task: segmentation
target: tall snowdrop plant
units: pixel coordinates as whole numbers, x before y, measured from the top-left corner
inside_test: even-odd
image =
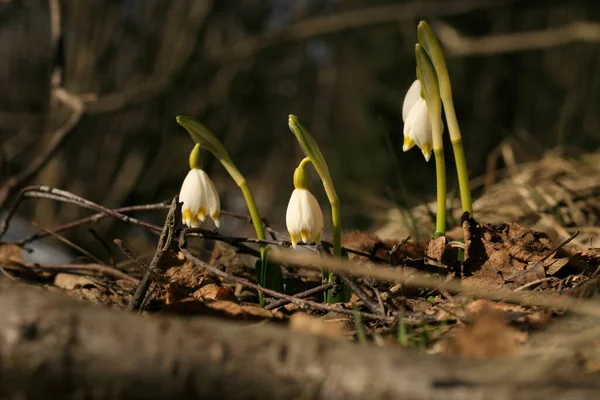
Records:
[[[458,177],[462,208],[472,216],[472,202],[468,176],[468,172],[461,134],[453,102],[450,78],[442,49],[436,36],[425,21],[421,21],[418,26],[418,38],[419,42],[429,57],[432,63],[439,82],[439,90],[444,109],[450,137],[452,143]]]
[[[194,142],[198,144],[203,148],[211,152],[221,163],[241,190],[247,205],[258,239],[265,240],[266,238],[260,215],[254,198],[248,186],[245,178],[235,166],[228,153],[223,145],[214,134],[200,123],[192,118],[187,116],[176,116],[177,123],[187,130]],[[257,280],[261,286],[281,292],[283,292],[283,279],[281,270],[279,266],[269,263],[267,259],[267,246],[263,244],[260,248],[261,262],[259,268],[257,268]],[[264,303],[263,294],[259,291],[259,297],[261,305]]]
[[[446,175],[442,135],[443,129],[442,116],[442,108],[437,77],[432,63],[424,49],[420,44],[416,44],[415,51],[417,66],[417,79],[407,93],[403,106],[403,116],[405,120],[403,150],[406,151],[415,145],[420,147],[426,160],[430,159],[431,149],[433,148],[436,166],[437,200],[436,230],[434,237],[444,235],[446,230]]]
[[[313,165],[319,176],[322,182],[331,207],[333,231],[333,253],[335,257],[342,258],[341,233],[341,219],[339,199],[332,180],[328,167],[322,154],[316,142],[312,136],[300,123],[295,115],[289,115],[288,124],[292,132],[296,137],[304,153]],[[325,296],[328,303],[333,303],[347,300],[349,292],[343,289],[334,295],[334,290],[330,289]],[[330,272],[326,274],[326,281],[331,282],[334,275]]]

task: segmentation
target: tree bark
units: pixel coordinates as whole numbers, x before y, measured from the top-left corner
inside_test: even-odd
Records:
[[[295,333],[279,327],[242,325],[206,318],[182,318],[163,316],[140,316],[76,301],[41,289],[13,283],[0,283],[0,398],[107,399],[370,399],[499,399],[596,398],[600,385],[596,374],[583,374],[575,356],[522,358],[515,362],[479,361],[427,355],[398,348],[384,348]]]

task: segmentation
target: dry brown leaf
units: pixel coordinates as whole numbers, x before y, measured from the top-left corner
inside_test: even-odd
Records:
[[[22,248],[16,245],[6,243],[8,244],[0,244],[0,261],[5,262],[12,261],[18,263],[23,263],[23,252]]]
[[[96,288],[103,289],[93,281],[87,277],[80,275],[71,274],[67,273],[57,273],[54,279],[54,285],[60,288],[68,290],[78,289],[90,286]]]
[[[192,298],[188,298],[181,301],[165,305],[162,310],[167,313],[182,315],[201,315],[240,320],[262,320],[266,319],[273,320],[283,320],[283,314],[279,312],[266,310],[257,305],[241,305],[231,301],[226,300],[200,301]]]
[[[233,287],[220,287],[217,291],[215,298],[217,300],[223,300],[238,301],[238,299],[235,295],[235,288]]]
[[[176,285],[186,291],[194,291],[199,288],[204,284],[214,282],[208,277],[207,271],[196,266],[193,262],[189,261],[180,266],[176,266],[168,268],[165,273],[165,276],[169,278],[171,283]],[[211,282],[205,282],[208,278]]]
[[[209,283],[204,285],[194,292],[193,291],[192,297],[199,300],[204,300],[202,299],[210,300],[214,300],[217,298],[217,294],[221,287],[214,283]]]
[[[208,264],[210,264],[223,269],[228,273],[232,275],[243,277],[248,279],[252,279],[254,275],[254,271],[247,266],[243,259],[237,251],[235,247],[223,242],[216,242]]]
[[[449,354],[470,357],[510,357],[517,355],[519,343],[523,340],[523,335],[518,331],[510,327],[506,322],[502,314],[489,305],[484,303],[479,303],[476,308],[476,315],[471,324],[456,329],[454,337],[447,339],[442,349]]]
[[[291,316],[289,320],[289,329],[294,332],[298,332],[337,338],[344,338],[344,332],[339,324],[332,323],[331,320],[327,322],[322,319],[313,317],[301,312],[298,312]],[[346,322],[349,319],[345,318]]]
[[[346,248],[363,252],[379,259],[385,260],[389,260],[390,256],[390,252],[395,245],[401,241],[387,240],[383,241],[375,234],[369,232],[353,230],[342,233],[342,245]],[[402,264],[406,257],[419,258],[423,258],[423,248],[412,242],[407,242],[394,251],[391,261],[391,265],[398,265]],[[367,261],[366,257],[360,256],[353,253],[349,253],[349,259],[354,260]]]

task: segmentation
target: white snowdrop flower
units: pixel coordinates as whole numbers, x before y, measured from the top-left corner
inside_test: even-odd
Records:
[[[402,110],[404,125],[404,136],[403,151],[407,151],[416,145],[421,149],[426,161],[430,160],[433,143],[431,124],[427,105],[425,100],[421,95],[421,84],[419,80],[415,80],[409,89],[405,97]]]
[[[307,244],[314,242],[318,244],[320,241],[324,225],[322,211],[315,197],[305,188],[296,188],[292,194],[288,206],[286,216],[286,223],[293,247],[295,248],[300,239]]]
[[[205,172],[201,169],[193,168],[189,172],[183,182],[179,196],[179,201],[183,203],[182,208],[182,219],[184,224],[192,228],[199,227],[202,222],[209,216],[213,219],[215,226],[219,228],[220,201],[218,193],[213,183]]]

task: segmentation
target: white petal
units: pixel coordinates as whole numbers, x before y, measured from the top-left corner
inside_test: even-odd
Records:
[[[410,111],[416,103],[421,97],[421,84],[419,80],[415,80],[408,90],[403,103],[402,113],[403,121],[406,122],[408,115]]]
[[[185,178],[180,191],[179,196],[179,201],[183,203],[182,209],[189,209],[194,216],[197,213],[200,206],[200,186],[198,176],[196,170],[190,170]]]
[[[202,199],[202,205],[205,209],[208,214],[212,218],[215,214],[217,217],[217,222],[220,211],[220,201],[218,193],[212,181],[204,171],[200,170],[199,174],[202,191],[204,195]]]
[[[300,189],[295,189],[292,194],[289,201],[286,213],[286,226],[289,232],[292,233],[299,234],[302,216],[301,214],[300,201]]]
[[[419,98],[409,113],[404,126],[405,143],[407,142],[406,138],[410,138],[422,151],[427,161],[429,160],[432,147],[432,133],[430,120],[426,102],[423,98]],[[404,151],[411,147],[404,145]]]
[[[294,245],[295,239],[301,238],[306,243],[319,242],[323,229],[323,215],[317,200],[307,189],[295,189],[289,201],[286,216],[286,224]]]
[[[217,190],[208,176],[203,170],[197,169],[191,169],[185,179],[180,192],[179,198],[182,203],[182,219],[183,223],[191,227],[199,227],[201,222],[205,220],[206,216],[210,216],[215,221],[215,225],[219,227],[218,217],[220,212],[220,202]],[[200,210],[204,211],[207,215],[198,215]]]

